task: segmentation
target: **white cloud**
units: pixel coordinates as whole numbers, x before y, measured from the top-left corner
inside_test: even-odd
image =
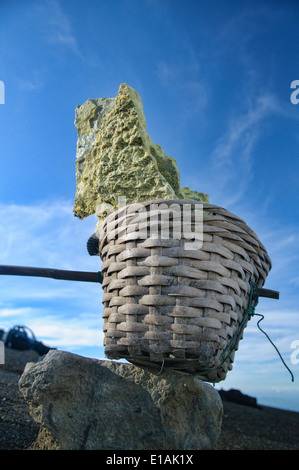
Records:
[[[29,92],[38,90],[42,88],[43,87],[43,83],[42,80],[31,77],[31,79],[20,79],[19,82],[19,86],[22,91],[27,91]]]
[[[214,198],[218,198],[216,192],[229,195],[223,205],[229,206],[241,200],[250,183],[251,184],[254,173],[253,166],[253,153],[255,145],[260,136],[263,121],[275,113],[280,112],[280,108],[274,95],[264,95],[259,97],[251,103],[249,102],[246,110],[231,118],[228,123],[226,131],[221,135],[212,153],[211,158],[213,177]],[[233,191],[230,190],[233,186]]]
[[[31,323],[31,327],[38,337],[42,339],[53,347],[63,347],[65,348],[79,346],[103,346],[103,337],[104,337],[100,322],[100,316],[98,315],[85,313],[75,318],[65,319],[54,315],[43,318],[35,318]]]
[[[1,264],[12,264],[31,265],[69,269],[79,269],[80,265],[92,265],[86,249],[86,243],[89,236],[93,233],[95,224],[94,216],[80,222],[73,214],[72,203],[68,201],[46,201],[33,206],[25,205],[6,205],[0,204],[0,244],[1,248],[0,259]]]
[[[29,307],[24,307],[20,308],[8,308],[0,309],[0,318],[3,317],[9,317],[23,315],[27,315],[31,313],[32,313],[33,309]]]
[[[39,338],[51,338],[52,346],[61,345],[68,347],[82,345],[102,345],[101,331],[102,325],[101,313],[102,309],[101,297],[102,291],[100,284],[83,282],[62,281],[44,278],[11,276],[0,276],[0,328],[9,329],[15,324],[24,324],[31,328]],[[0,205],[0,264],[45,267],[97,272],[101,267],[100,257],[90,257],[86,248],[87,239],[93,232],[96,221],[93,217],[80,221],[74,217],[71,203],[67,201],[43,202],[35,206],[23,205]]]

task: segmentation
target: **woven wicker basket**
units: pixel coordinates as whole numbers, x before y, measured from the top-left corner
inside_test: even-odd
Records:
[[[98,234],[100,242],[100,255],[102,260],[105,350],[105,355],[111,359],[125,358],[130,362],[141,366],[172,369],[196,374],[204,380],[215,383],[225,379],[228,370],[232,369],[232,363],[246,324],[244,313],[247,308],[251,282],[262,288],[271,266],[271,260],[257,236],[241,219],[220,207],[188,200],[157,200],[142,203],[144,210],[137,212],[140,205],[132,204],[110,214],[105,220]],[[162,237],[163,216],[157,219],[155,236],[144,236],[140,223],[147,227],[149,215],[153,203],[174,207],[191,207],[193,230],[196,219],[195,212],[203,207],[203,242],[200,249],[185,249],[185,238],[173,238],[173,222],[167,239]]]

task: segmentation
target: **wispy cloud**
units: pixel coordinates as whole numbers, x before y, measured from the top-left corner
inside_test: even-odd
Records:
[[[78,347],[102,347],[104,336],[100,316],[97,312],[76,312],[70,317],[58,315],[53,312],[56,308],[38,308],[24,307],[25,308],[7,309],[0,309],[0,328],[7,331],[16,324],[28,326],[34,333],[37,339],[45,342],[52,347],[70,349],[74,349]],[[53,299],[53,307],[56,304]]]
[[[81,56],[81,54],[75,33],[74,33],[71,21],[69,17],[65,14],[59,0],[46,0],[44,7],[47,11],[47,17],[48,27],[46,32],[47,36],[47,40],[51,43],[61,45],[66,47],[74,53],[79,56]]]
[[[0,291],[0,328],[8,329],[15,324],[25,324],[33,330],[39,339],[49,340],[52,346],[71,348],[78,346],[102,346],[101,291],[100,284],[74,282],[32,277],[1,276]],[[0,264],[46,267],[97,272],[101,267],[100,258],[89,256],[86,247],[86,240],[94,232],[95,218],[90,218],[80,221],[73,216],[72,205],[69,201],[53,201],[32,205],[0,205]]]
[[[35,91],[41,89],[44,85],[43,81],[38,79],[34,79],[33,77],[30,79],[20,79],[19,82],[19,86],[22,91],[30,91],[28,92]]]
[[[71,201],[44,201],[39,204],[33,205],[8,205],[0,204],[0,215],[2,223],[0,225],[0,236],[1,250],[0,257],[2,264],[11,264],[17,261],[23,263],[33,262],[37,263],[48,264],[67,269],[75,266],[76,262],[86,265],[86,239],[94,229],[95,219],[91,217],[82,221],[74,218]]]
[[[255,99],[247,100],[247,110],[240,112],[235,112],[235,115],[229,120],[225,130],[220,137],[211,155],[211,162],[215,186],[219,193],[228,195],[225,204],[229,206],[237,202],[241,199],[251,182],[254,175],[253,166],[253,153],[257,142],[261,135],[261,131],[266,120],[277,113],[282,112],[275,96],[270,94],[260,96]],[[233,186],[234,190],[230,190]]]
[[[26,307],[22,308],[8,308],[0,309],[0,318],[12,317],[14,316],[23,315],[27,315],[33,312],[33,311],[34,310],[29,307]]]
[[[185,117],[192,118],[196,113],[203,112],[208,103],[209,88],[204,79],[199,77],[199,64],[193,58],[189,60],[186,56],[182,62],[178,63],[174,63],[164,60],[160,60],[157,64],[157,75],[160,81],[169,89],[173,91],[176,95],[176,100],[182,100],[182,106],[180,112],[184,114]]]
[[[98,346],[102,346],[103,342],[103,331],[100,324],[98,315],[94,314],[82,314],[75,318],[61,318],[56,315],[50,315],[45,319],[38,317],[31,320],[31,327],[38,337],[42,338],[46,341],[53,347],[59,347],[74,348],[79,346],[83,347]]]

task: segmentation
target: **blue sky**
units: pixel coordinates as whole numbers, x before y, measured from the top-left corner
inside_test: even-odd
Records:
[[[150,137],[170,156],[177,160],[183,186],[210,194],[210,202],[224,207],[245,220],[256,232],[264,244],[273,262],[265,287],[280,291],[280,300],[260,299],[257,311],[265,316],[262,326],[277,346],[295,377],[294,384],[274,348],[256,326],[257,319],[251,319],[236,355],[233,369],[217,388],[236,388],[255,397],[263,404],[299,411],[299,276],[298,272],[299,220],[298,196],[299,184],[299,106],[291,102],[291,82],[299,79],[299,6],[297,1],[167,0],[38,0],[0,0],[0,78],[5,88],[5,103],[0,105],[0,162],[0,263],[94,271],[100,270],[100,259],[87,255],[86,242],[94,230],[96,219],[92,216],[82,221],[74,217],[76,134],[74,123],[75,107],[90,98],[116,97],[120,83],[127,83],[138,91],[142,99]],[[103,358],[101,306],[101,285],[44,279],[1,276],[0,282],[0,327],[7,329],[15,324],[27,324],[46,344],[83,355]]]

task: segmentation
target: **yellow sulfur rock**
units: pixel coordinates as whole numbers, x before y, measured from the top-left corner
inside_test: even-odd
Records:
[[[182,199],[189,199],[198,200],[204,203],[209,203],[209,197],[208,195],[204,193],[191,190],[187,187],[182,187],[184,188],[181,188]]]
[[[75,216],[82,218],[95,213],[101,222],[106,214],[118,208],[119,197],[125,197],[126,203],[137,202],[161,198],[166,199],[196,199],[207,203],[207,195],[180,186],[180,176],[175,159],[168,157],[163,151],[161,147],[153,143],[146,130],[146,123],[141,99],[137,92],[126,84],[121,84],[116,98],[104,98],[88,100],[81,106],[77,106],[75,122],[78,134],[76,168],[76,194],[74,206]]]

